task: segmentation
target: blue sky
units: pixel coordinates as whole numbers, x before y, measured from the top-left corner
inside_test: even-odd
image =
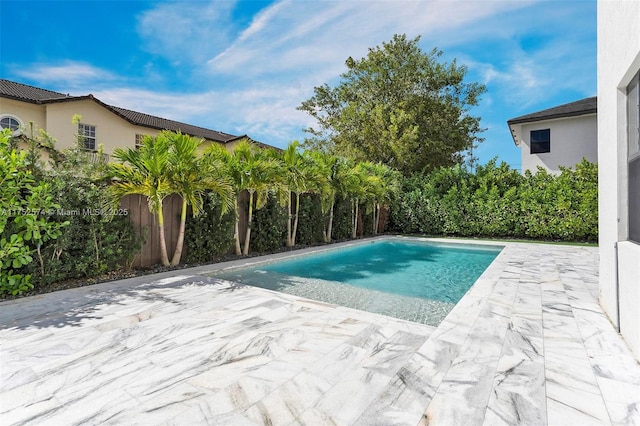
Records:
[[[248,134],[256,140],[282,147],[294,139],[304,140],[303,128],[313,125],[312,118],[295,108],[312,95],[314,86],[337,83],[347,57],[362,58],[370,48],[404,32],[409,37],[421,36],[420,46],[426,53],[435,47],[444,51],[443,59],[468,66],[468,80],[486,83],[488,91],[472,114],[481,116],[485,141],[476,152],[482,164],[496,156],[519,170],[521,157],[511,138],[505,121],[516,116],[596,95],[596,0],[532,1],[519,0],[429,1],[377,0],[325,1],[297,0],[252,1],[212,0],[170,2],[144,1],[0,1],[0,77],[74,95],[93,94],[106,103],[230,133]]]

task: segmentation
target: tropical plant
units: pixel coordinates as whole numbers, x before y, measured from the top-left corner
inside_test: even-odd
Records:
[[[370,190],[369,185],[372,182],[369,180],[364,168],[358,163],[353,166],[350,171],[351,178],[346,182],[345,190],[347,198],[349,198],[351,205],[351,219],[352,229],[351,238],[355,239],[357,236],[357,229],[359,214],[360,202],[368,196]]]
[[[126,149],[118,148],[114,150],[113,155],[120,163],[111,163],[108,167],[107,176],[112,179],[112,184],[108,188],[111,198],[111,204],[116,207],[125,195],[138,194],[146,197],[149,209],[157,218],[159,233],[161,262],[164,267],[170,265],[167,250],[164,227],[163,200],[174,191],[170,181],[170,145],[171,141],[161,132],[157,137],[145,136],[139,149],[128,148]]]
[[[203,196],[206,191],[212,191],[218,196],[221,202],[221,209],[222,215],[233,206],[233,191],[230,181],[224,172],[220,159],[216,156],[209,153],[201,155],[198,150],[205,140],[176,132],[164,131],[161,135],[169,141],[168,172],[169,184],[172,192],[177,194],[181,197],[182,201],[179,231],[174,253],[170,265],[179,265],[183,249],[187,211],[190,205],[194,218],[202,212],[203,202]]]
[[[338,200],[347,198],[351,201],[350,194],[356,192],[359,185],[360,185],[362,176],[358,174],[359,170],[352,161],[344,157],[336,156],[323,151],[312,151],[311,154],[317,166],[320,175],[326,183],[320,186],[320,190],[321,202],[323,214],[328,214],[325,230],[323,231],[324,241],[329,243],[332,239],[336,206]]]
[[[261,149],[246,139],[239,142],[231,153],[222,146],[211,146],[206,152],[211,158],[219,160],[231,182],[232,191],[235,196],[235,214],[236,218],[234,231],[235,249],[236,254],[249,254],[251,231],[253,223],[253,214],[254,208],[259,209],[265,205],[269,192],[278,173],[279,165],[273,154],[268,151]],[[244,240],[244,244],[241,249],[239,230],[240,215],[239,214],[241,193],[246,190],[249,195],[247,227]]]
[[[16,295],[29,290],[33,287],[30,274],[22,274],[20,270],[33,261],[34,247],[40,248],[44,243],[56,239],[61,233],[61,229],[69,223],[48,220],[48,216],[61,207],[54,202],[49,185],[43,181],[36,181],[28,168],[27,152],[23,151],[19,152],[10,146],[11,132],[5,129],[0,135],[0,296],[6,293]]]
[[[400,176],[398,172],[381,163],[375,163],[366,162],[359,164],[363,172],[366,176],[365,183],[365,197],[369,202],[368,208],[372,216],[372,234],[377,235],[380,221],[380,212],[382,207],[387,207],[399,191]]]
[[[324,185],[319,166],[313,159],[307,151],[299,152],[298,149],[299,144],[298,141],[292,141],[284,151],[281,156],[283,173],[282,172],[285,194],[284,200],[288,209],[289,216],[287,222],[287,240],[286,244],[289,248],[296,245],[296,237],[299,220],[300,204],[300,196],[305,193],[316,192]],[[292,197],[295,201],[295,205],[292,212]]]

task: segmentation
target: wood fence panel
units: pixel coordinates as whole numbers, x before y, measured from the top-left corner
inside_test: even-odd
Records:
[[[121,201],[121,208],[129,210],[128,216],[137,234],[145,238],[143,246],[134,261],[133,266],[138,267],[148,267],[161,263],[160,252],[160,246],[159,229],[156,216],[149,211],[148,204],[145,197],[137,195],[130,195],[125,197]],[[171,259],[178,238],[181,208],[181,198],[176,195],[165,198],[163,210],[165,225],[165,238],[169,259]],[[186,255],[186,249],[183,253],[183,260]]]
[[[138,235],[145,237],[145,241],[140,251],[133,262],[133,267],[149,267],[160,263],[159,232],[156,215],[151,214],[145,197],[137,195],[128,195],[121,200],[121,208],[128,209],[128,216]],[[165,223],[165,237],[169,259],[171,259],[178,238],[182,199],[176,195],[165,198],[163,210]],[[239,207],[239,232],[241,245],[243,244],[248,221],[246,208],[248,204],[249,196],[248,191],[243,191],[240,196]],[[383,232],[388,222],[388,212],[384,208],[381,214],[379,232]],[[357,228],[357,234],[361,237],[363,233],[362,211],[360,209]],[[182,257],[183,263],[188,253],[188,246],[185,241]],[[233,243],[230,248],[230,253],[234,250]],[[187,220],[191,217],[190,211]]]

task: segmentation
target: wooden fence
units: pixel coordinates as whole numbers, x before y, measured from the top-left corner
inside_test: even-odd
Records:
[[[121,208],[128,210],[128,216],[138,234],[144,238],[144,243],[133,263],[133,267],[149,267],[160,263],[159,236],[159,229],[156,216],[151,214],[145,197],[137,195],[130,195],[123,198],[121,202]],[[166,198],[163,207],[165,236],[169,260],[172,257],[178,237],[181,211],[181,198],[175,194]],[[247,224],[247,213],[244,209],[240,209],[239,229],[242,243],[243,243]],[[388,209],[382,209],[378,232],[384,232],[388,221]],[[359,216],[357,234],[360,238],[363,234],[362,210]],[[240,197],[240,204],[244,205],[248,200],[248,194],[246,190]],[[188,247],[185,242],[182,257],[183,263],[188,253]],[[189,210],[187,221],[191,214]],[[232,244],[230,250],[234,249]]]
[[[145,197],[138,195],[128,195],[121,200],[121,208],[128,210],[128,216],[138,235],[143,237],[144,243],[140,251],[136,256],[133,263],[133,267],[149,267],[160,263],[159,227],[156,216],[149,211],[148,204]],[[165,237],[169,259],[172,257],[178,238],[182,201],[178,195],[173,195],[165,199],[163,207]],[[240,210],[240,235],[243,236],[246,231],[247,213]],[[182,257],[183,263],[188,253],[188,247],[185,242]],[[248,201],[248,192],[240,197],[241,203]],[[190,209],[187,217],[191,215]]]

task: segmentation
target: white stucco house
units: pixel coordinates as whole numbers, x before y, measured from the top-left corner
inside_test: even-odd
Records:
[[[521,148],[521,170],[523,174],[527,169],[534,173],[539,166],[554,174],[560,173],[559,166],[572,167],[584,158],[593,163],[598,163],[597,134],[597,96],[584,99],[528,114],[508,120],[508,125],[515,144]]]
[[[601,304],[636,356],[640,360],[640,123],[640,1],[602,1],[598,2],[597,58],[599,111],[598,116],[599,204],[600,290]]]

